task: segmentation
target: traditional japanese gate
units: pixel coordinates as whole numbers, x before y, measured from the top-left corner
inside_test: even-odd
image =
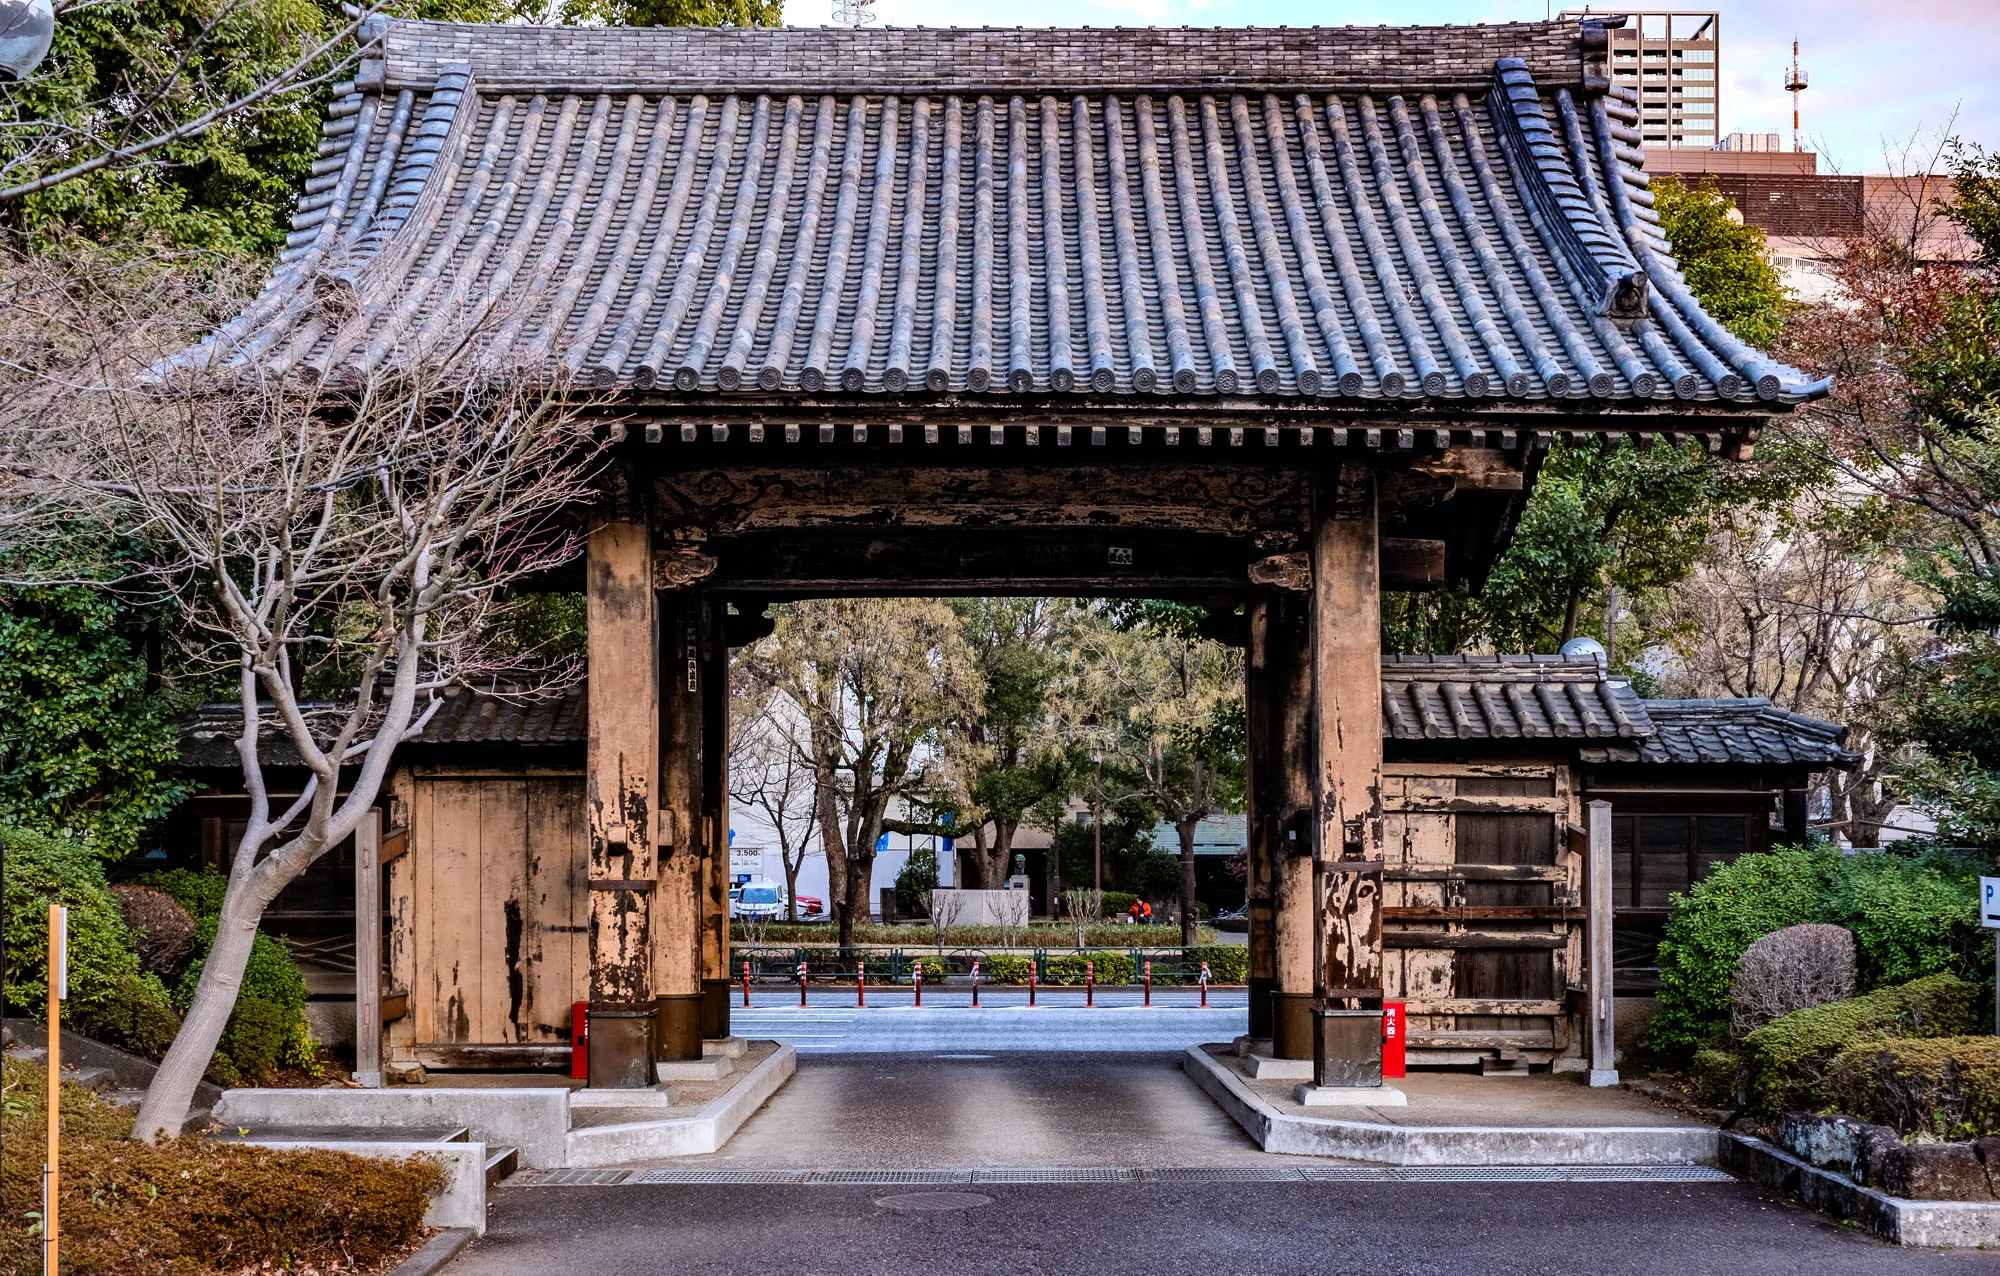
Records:
[[[1379,592],[1480,579],[1505,541],[1545,451],[1558,436],[1747,453],[1763,419],[1823,390],[1734,340],[1688,294],[1651,210],[1632,104],[1609,88],[1602,25],[1562,21],[1472,28],[1148,31],[544,29],[379,23],[361,75],[337,100],[278,275],[256,305],[183,359],[271,374],[358,377],[420,359],[467,332],[496,365],[555,374],[614,406],[617,460],[589,538],[588,960],[595,1084],[645,1080],[644,1043],[677,1060],[726,1029],[724,661],[774,599],[842,593],[1044,593],[1178,597],[1214,602],[1218,625],[1247,603],[1253,828],[1253,1021],[1291,1058],[1315,1053],[1314,1014],[1382,1002],[1384,908],[1423,908],[1400,881],[1384,895],[1384,821],[1408,823],[1411,776],[1383,783]]]

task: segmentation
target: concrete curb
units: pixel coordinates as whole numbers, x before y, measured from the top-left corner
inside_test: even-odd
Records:
[[[387,1276],[432,1276],[442,1269],[474,1239],[471,1229],[454,1228],[441,1231],[427,1242],[414,1254],[391,1271]]]
[[[397,1130],[460,1125],[470,1127],[473,1137],[489,1145],[516,1147],[523,1165],[542,1168],[559,1167],[570,1122],[570,1091],[560,1087],[455,1088],[446,1086],[396,1087],[381,1089],[231,1089],[223,1094],[214,1114],[224,1125],[259,1126],[328,1126],[352,1129],[380,1129],[392,1137]]]
[[[435,1158],[445,1170],[445,1181],[428,1201],[422,1222],[425,1226],[449,1229],[463,1229],[482,1235],[486,1227],[486,1186],[485,1165],[488,1145],[478,1142],[350,1141],[254,1137],[227,1141],[233,1145],[335,1151],[358,1156],[392,1159],[426,1156]]]
[[[569,1130],[562,1164],[566,1168],[591,1168],[637,1161],[696,1155],[716,1151],[792,1076],[796,1068],[796,1049],[785,1043],[694,1116]]]
[[[1341,1158],[1392,1165],[1427,1166],[1713,1164],[1717,1158],[1717,1131],[1703,1127],[1429,1127],[1362,1122],[1287,1115],[1256,1095],[1234,1072],[1197,1045],[1183,1053],[1183,1067],[1192,1080],[1248,1132],[1266,1152]]]
[[[1852,1223],[1884,1239],[1906,1247],[1977,1248],[2000,1246],[2000,1203],[1913,1200],[1893,1197],[1827,1169],[1817,1167],[1777,1147],[1741,1133],[1723,1132],[1718,1163],[1723,1169],[1792,1197],[1818,1212]]]

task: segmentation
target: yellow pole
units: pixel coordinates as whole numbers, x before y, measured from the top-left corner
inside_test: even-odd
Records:
[[[52,903],[49,909],[48,980],[47,1088],[46,1155],[43,1179],[44,1276],[57,1276],[59,1256],[60,1006],[66,992],[67,938],[65,909]]]

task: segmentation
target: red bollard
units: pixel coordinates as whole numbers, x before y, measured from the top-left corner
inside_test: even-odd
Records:
[[[980,964],[976,959],[972,966],[971,975],[972,980],[971,999],[971,1005],[974,1009],[979,1007],[979,984]]]
[[[1094,961],[1086,961],[1086,1007],[1094,1007]]]
[[[1037,963],[1031,958],[1029,972],[1028,989],[1029,993],[1028,1005],[1033,1008],[1036,1004],[1036,987]]]
[[[749,1008],[751,1004],[751,964],[747,961],[742,964],[742,1004],[744,1008]]]
[[[865,962],[857,962],[857,1008],[865,1008]]]
[[[921,994],[923,979],[921,962],[913,967],[913,981],[915,993],[915,1000],[914,1004],[916,1008],[921,1008]]]
[[[1200,1008],[1208,1008],[1208,988],[1210,980],[1210,971],[1208,962],[1202,962],[1199,979],[1200,985]]]
[[[807,1004],[808,970],[806,961],[801,961],[798,970],[801,992],[800,1008],[805,1008]]]
[[[1152,985],[1152,962],[1148,959],[1144,964],[1144,983],[1143,1006],[1150,1007],[1150,996]]]

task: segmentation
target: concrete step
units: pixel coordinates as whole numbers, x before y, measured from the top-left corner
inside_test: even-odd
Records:
[[[471,1141],[469,1127],[448,1125],[421,1127],[361,1127],[333,1125],[269,1123],[249,1126],[225,1126],[215,1134],[226,1141],[290,1141],[320,1143],[356,1142],[389,1142],[423,1144],[461,1143]]]
[[[484,1169],[485,1182],[489,1191],[505,1180],[518,1166],[518,1153],[516,1148],[508,1146],[488,1146]]]
[[[72,1073],[65,1071],[64,1081],[80,1085],[96,1094],[104,1095],[119,1089],[117,1077],[111,1070],[99,1067],[83,1067]]]

